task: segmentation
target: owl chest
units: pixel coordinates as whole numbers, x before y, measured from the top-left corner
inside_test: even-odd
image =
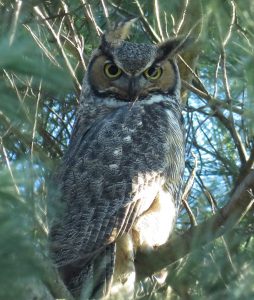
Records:
[[[147,107],[142,107],[134,111],[128,112],[120,126],[118,133],[121,140],[122,152],[127,158],[130,154],[133,160],[134,159],[138,160],[144,158],[150,165],[152,161],[153,166],[162,162],[165,164],[165,158],[167,161],[167,156],[174,153],[183,141],[183,133],[179,122],[174,113],[169,110],[158,107]]]

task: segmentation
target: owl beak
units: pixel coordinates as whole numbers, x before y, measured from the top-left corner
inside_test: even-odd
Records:
[[[138,79],[134,77],[131,77],[129,81],[128,90],[129,100],[133,102],[136,102],[134,101],[138,100],[140,93],[140,85],[138,83]]]

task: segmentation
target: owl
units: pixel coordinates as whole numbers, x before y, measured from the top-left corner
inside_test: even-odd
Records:
[[[156,45],[152,44],[133,43],[126,41],[130,21],[118,24],[114,29],[102,35],[100,45],[92,54],[84,80],[76,120],[68,148],[65,154],[55,180],[57,194],[56,199],[61,205],[61,212],[55,217],[50,233],[50,251],[54,262],[64,282],[74,297],[78,299],[99,299],[108,295],[114,296],[121,292],[132,295],[135,281],[135,252],[150,251],[167,242],[174,227],[180,204],[185,151],[185,138],[180,99],[180,78],[175,56],[188,44],[188,39],[180,38],[171,39]]]

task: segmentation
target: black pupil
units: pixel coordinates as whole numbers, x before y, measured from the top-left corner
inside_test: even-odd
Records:
[[[149,68],[149,70],[147,72],[150,77],[154,77],[157,73],[157,68],[153,67]]]
[[[113,76],[117,74],[118,72],[118,67],[117,66],[112,64],[112,65],[109,66],[108,69],[109,74],[113,75]]]

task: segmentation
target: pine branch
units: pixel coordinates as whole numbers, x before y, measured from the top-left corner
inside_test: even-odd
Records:
[[[253,205],[254,201],[253,193],[254,189],[254,170],[251,171],[242,181],[235,190],[231,197],[230,201],[214,215],[202,223],[189,229],[180,236],[174,237],[166,244],[148,253],[144,253],[138,252],[137,254],[135,263],[138,276],[140,280],[157,272],[183,257],[191,252],[198,249],[203,246],[221,236],[232,229],[245,215]]]

